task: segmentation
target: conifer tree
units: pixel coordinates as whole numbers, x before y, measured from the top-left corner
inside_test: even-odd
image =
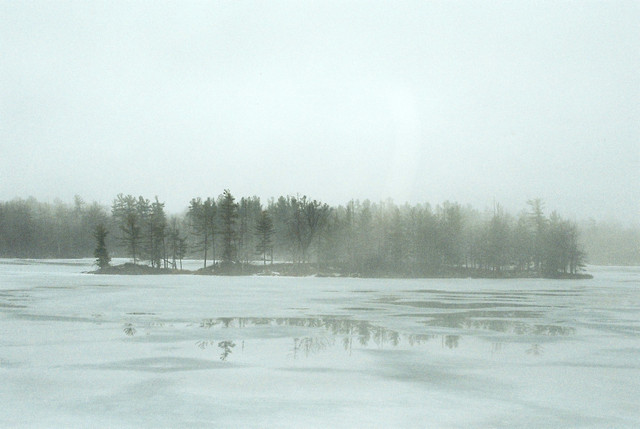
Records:
[[[222,258],[223,262],[228,263],[236,260],[237,256],[236,247],[236,221],[238,217],[238,205],[228,189],[225,189],[223,193],[219,196],[218,205],[220,210],[221,230],[223,245],[223,251]]]
[[[215,263],[215,253],[216,207],[216,203],[212,198],[208,198],[204,201],[199,197],[191,200],[187,215],[191,221],[192,230],[204,252],[204,269],[207,265],[208,251],[210,245],[212,252],[211,258]]]
[[[157,267],[158,269],[163,261],[166,269],[166,253],[165,240],[166,234],[165,232],[167,224],[166,217],[164,210],[164,203],[160,203],[156,195],[154,202],[150,206],[148,218],[148,252],[152,267]]]
[[[274,227],[273,222],[267,211],[266,210],[262,211],[255,230],[258,239],[258,243],[256,249],[257,252],[263,256],[263,264],[266,265],[266,255],[270,250],[272,255],[272,236],[274,232]],[[273,259],[271,261],[273,264]]]
[[[544,267],[545,251],[545,239],[547,236],[548,221],[544,215],[544,202],[538,198],[536,199],[526,201],[530,208],[529,216],[533,229],[533,252],[534,266],[540,276],[547,269]]]
[[[94,252],[95,262],[101,270],[108,267],[111,259],[108,253],[105,242],[108,232],[104,224],[98,224],[95,228],[94,232],[94,236],[96,240],[96,248]]]
[[[131,195],[125,196],[119,193],[113,203],[112,210],[112,214],[119,226],[122,235],[121,239],[127,248],[129,253],[135,264],[139,255],[140,245],[142,234],[141,212],[138,208],[138,201]]]

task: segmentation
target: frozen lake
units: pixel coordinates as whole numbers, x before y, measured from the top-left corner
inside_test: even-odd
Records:
[[[349,279],[314,278],[166,276],[96,276],[81,273],[92,268],[89,260],[49,261],[0,260],[0,427],[398,427],[640,427],[640,268],[591,268],[593,280]]]

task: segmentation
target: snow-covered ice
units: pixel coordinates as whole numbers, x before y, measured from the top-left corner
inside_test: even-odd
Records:
[[[567,281],[530,279],[512,280],[430,279],[413,280],[326,278],[170,276],[99,276],[81,273],[91,269],[91,260],[26,261],[0,259],[0,427],[563,427],[640,427],[640,268],[590,268],[594,280]]]

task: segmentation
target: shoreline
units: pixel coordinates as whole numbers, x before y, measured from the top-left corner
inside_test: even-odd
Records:
[[[334,269],[319,269],[308,264],[280,263],[266,266],[249,264],[217,265],[195,270],[163,268],[156,268],[146,265],[126,263],[90,271],[84,273],[100,275],[178,275],[235,276],[311,277],[330,278],[402,279],[462,279],[466,278],[475,279],[538,279],[577,280],[594,279],[593,275],[588,273],[560,273],[550,276],[542,276],[532,272],[498,271],[491,271],[463,268],[429,275],[407,274],[403,275],[399,274],[378,275],[353,272],[344,272]]]

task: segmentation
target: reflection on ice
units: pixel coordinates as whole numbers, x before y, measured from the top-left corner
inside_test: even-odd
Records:
[[[531,347],[526,350],[526,353],[529,354],[535,355],[539,355],[543,352],[543,348],[541,345],[537,344],[532,344]]]
[[[230,330],[240,336],[240,330],[271,328],[271,334],[290,338],[293,343],[292,354],[295,359],[301,353],[306,356],[324,351],[328,348],[340,344],[350,355],[354,347],[383,349],[387,347],[395,348],[403,344],[413,347],[421,345],[434,338],[441,337],[442,348],[453,349],[458,348],[463,335],[428,333],[424,334],[404,333],[365,321],[331,316],[332,317],[286,318],[241,317],[208,318],[201,320],[199,327],[205,329]],[[451,313],[434,316],[425,324],[431,327],[457,328],[461,330],[476,330],[480,329],[525,336],[566,336],[575,334],[575,328],[556,325],[528,324],[520,320],[496,319],[471,319],[470,313]],[[196,346],[203,349],[216,345],[223,350],[220,360],[226,360],[235,345],[232,340],[219,341],[206,339],[197,341]],[[539,344],[533,344],[526,354],[539,355],[543,349]],[[503,344],[494,342],[492,346],[492,352],[499,352]],[[301,330],[287,330],[275,332],[279,328],[305,328]],[[478,316],[475,311],[472,316]]]
[[[233,341],[229,340],[226,340],[217,342],[217,345],[221,350],[220,360],[225,361],[232,352],[232,349],[237,345]],[[211,340],[201,340],[196,342],[196,344],[201,350],[205,350],[207,348],[215,345],[217,341]],[[244,349],[244,340],[242,343]]]
[[[506,318],[486,319],[477,318],[475,317],[489,316],[488,312],[473,313],[454,313],[436,314],[431,316],[430,320],[423,322],[429,326],[447,327],[451,328],[487,330],[499,332],[506,332],[518,335],[538,335],[549,336],[570,335],[575,334],[575,328],[556,325],[530,324],[520,320],[515,320]],[[490,317],[500,316],[495,312],[491,312]],[[513,317],[513,312],[503,315],[509,317]]]
[[[226,361],[232,353],[237,341],[242,341],[243,351],[245,340],[258,340],[262,338],[288,338],[292,345],[287,347],[294,359],[300,356],[307,356],[319,353],[337,345],[350,355],[355,348],[368,349],[397,348],[404,344],[406,349],[422,345],[438,336],[441,340],[441,347],[450,350],[457,349],[461,343],[463,335],[458,334],[442,333],[442,328],[453,329],[463,334],[467,331],[470,335],[479,330],[530,337],[544,336],[548,337],[576,335],[576,328],[550,324],[535,323],[536,317],[540,317],[541,312],[514,310],[507,311],[485,310],[472,310],[447,313],[420,314],[428,319],[422,323],[435,331],[424,333],[403,332],[366,321],[337,316],[272,318],[258,317],[226,317],[202,319],[197,327],[217,332],[217,337],[196,340],[195,345],[202,350],[217,346],[220,350],[220,360]],[[147,335],[145,341],[153,341],[152,328],[165,328],[165,323],[154,318],[145,320],[138,320],[138,326],[142,325]],[[135,322],[126,322],[123,327],[123,334],[132,337],[137,333]],[[532,343],[531,347],[524,351],[528,354],[536,356],[541,354],[543,349],[538,343]],[[501,342],[491,341],[491,353],[499,352],[503,346]],[[155,316],[151,313],[131,312],[130,315],[147,316]],[[171,325],[170,329],[178,329]],[[166,339],[166,335],[158,338]]]
[[[221,341],[218,343],[218,347],[222,349],[222,353],[221,354],[220,359],[224,361],[232,352],[232,350],[235,346],[235,342],[228,340],[224,340],[226,341]]]
[[[303,338],[294,338],[293,355],[294,359],[298,357],[298,354],[301,350],[308,357],[312,353],[318,353],[335,344],[335,339],[326,337],[305,337]],[[346,337],[343,341],[349,341]]]
[[[365,321],[358,321],[345,318],[259,318],[247,317],[245,318],[227,318],[207,319],[201,320],[200,327],[208,329],[215,328],[245,328],[270,326],[274,327],[287,327],[310,328],[308,332],[315,335],[293,337],[294,345],[294,356],[302,349],[307,354],[323,350],[330,346],[335,344],[335,337],[342,337],[341,342],[347,351],[351,350],[354,341],[361,346],[366,347],[371,342],[381,349],[384,345],[398,346],[403,336],[410,345],[419,344],[427,339],[425,335],[402,335],[397,331],[378,326]]]
[[[126,323],[123,328],[123,332],[128,336],[134,336],[136,332],[136,330],[131,323]]]
[[[460,339],[460,336],[456,335],[445,335],[447,336],[443,336],[443,344],[450,349],[458,347]]]

